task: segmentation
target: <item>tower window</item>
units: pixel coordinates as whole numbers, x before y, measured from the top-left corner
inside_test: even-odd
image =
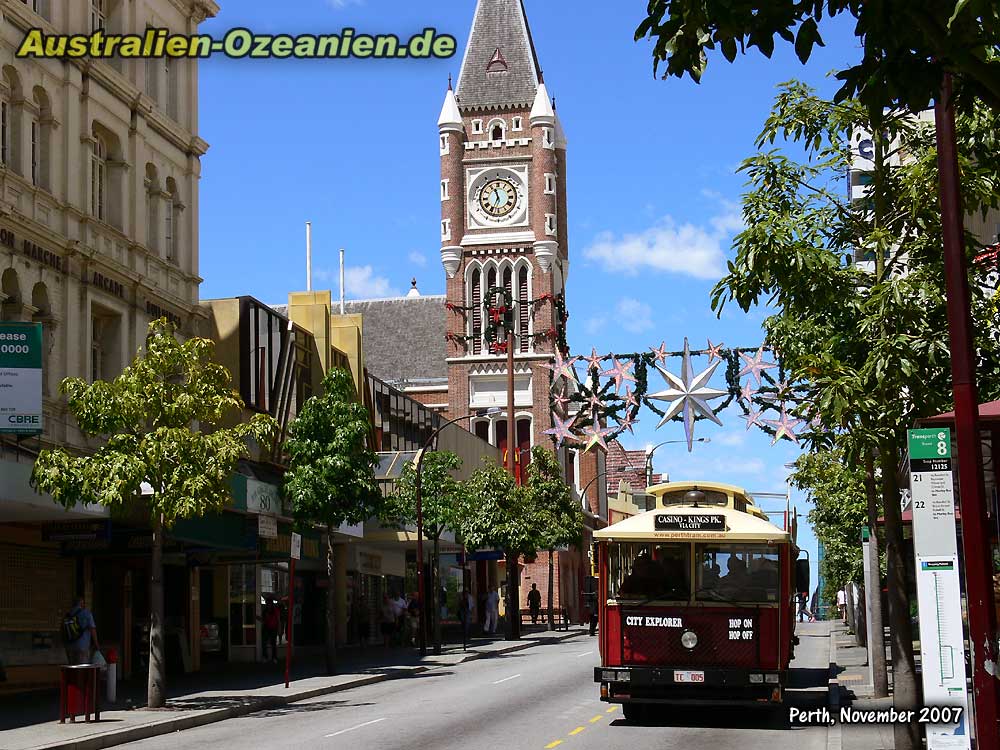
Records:
[[[441,180],[441,201],[449,200],[449,179]]]
[[[544,147],[549,148],[553,147],[553,132],[551,128],[544,128],[543,135],[543,143]]]
[[[450,146],[448,137],[445,135],[441,135],[439,141],[439,145],[440,155],[447,155],[450,151]]]
[[[557,231],[556,226],[556,216],[553,214],[545,214],[545,230],[547,235],[555,235]]]
[[[444,219],[441,223],[442,240],[448,240],[451,238],[450,223],[450,219]]]
[[[514,117],[512,120],[512,131],[522,131],[522,117]]]
[[[545,179],[544,194],[555,194],[555,174],[547,173],[544,175]]]
[[[483,121],[478,119],[472,121],[472,134],[483,134]]]
[[[498,125],[493,128],[491,138],[495,141],[500,141],[504,139],[504,133],[502,127]]]

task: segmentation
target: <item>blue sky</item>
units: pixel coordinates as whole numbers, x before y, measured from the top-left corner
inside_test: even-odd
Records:
[[[443,293],[445,277],[439,261],[439,164],[436,123],[449,73],[457,77],[475,0],[417,3],[394,0],[296,0],[275,13],[273,0],[227,0],[201,30],[218,36],[238,25],[263,33],[332,33],[351,25],[360,32],[408,35],[430,26],[458,37],[459,53],[450,60],[407,61],[387,60],[230,60],[220,56],[202,62],[200,73],[200,133],[212,146],[203,161],[200,209],[202,296],[206,298],[250,294],[268,302],[282,302],[289,291],[305,288],[304,221],[313,221],[315,287],[336,289],[337,248],[347,248],[349,298],[381,297],[404,293],[415,275],[422,293]],[[632,40],[647,3],[640,0],[622,2],[525,0],[539,59],[568,137],[568,186],[571,268],[569,279],[570,343],[574,352],[644,350],[665,340],[669,349],[681,349],[686,335],[695,349],[705,347],[706,339],[740,347],[760,344],[762,315],[727,308],[720,321],[709,307],[709,290],[720,275],[734,235],[741,227],[739,202],[744,180],[734,168],[754,151],[753,140],[768,113],[778,82],[799,77],[831,95],[837,86],[826,74],[860,56],[850,25],[836,22],[808,65],[801,66],[790,48],[779,46],[770,62],[755,52],[731,65],[714,55],[702,83],[653,78],[649,42]],[[656,468],[678,479],[691,477],[733,482],[759,492],[784,492],[785,465],[798,451],[788,441],[771,448],[768,435],[746,429],[736,409],[723,414],[723,427],[700,421],[695,434],[712,439],[688,454],[684,445],[666,445],[656,452]],[[626,448],[684,437],[677,422],[655,432],[656,416],[644,411],[634,437],[625,435]],[[801,539],[815,561],[815,542],[808,532]],[[768,500],[766,509],[783,508],[783,501]],[[650,389],[660,386],[660,376],[651,375]],[[721,368],[715,385],[725,388]],[[792,498],[804,513],[805,500]]]

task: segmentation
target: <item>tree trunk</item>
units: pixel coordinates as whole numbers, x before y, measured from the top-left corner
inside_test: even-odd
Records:
[[[887,666],[885,655],[884,631],[882,606],[880,561],[878,531],[878,498],[875,483],[874,464],[871,452],[866,450],[865,459],[865,487],[868,511],[869,541],[869,580],[865,580],[865,587],[870,605],[869,610],[871,637],[868,647],[869,660],[872,666],[875,698],[881,698],[888,696]]]
[[[153,520],[153,539],[151,559],[150,600],[149,657],[147,692],[147,704],[149,708],[162,708],[165,704],[166,679],[165,672],[165,648],[163,624],[164,612],[163,563],[163,528],[162,515],[156,514]]]
[[[328,524],[327,529],[327,557],[326,557],[328,580],[326,595],[326,627],[325,650],[325,663],[327,674],[334,674],[336,661],[336,612],[335,567],[335,555],[332,537],[332,529]]]
[[[505,624],[506,640],[518,640],[520,635],[520,616],[517,567],[518,563],[518,555],[509,551],[506,554],[507,598]]]
[[[548,562],[548,611],[547,615],[548,619],[548,629],[553,632],[555,628],[553,607],[554,599],[554,562],[553,558],[554,552],[550,548],[548,552],[549,557]]]
[[[431,572],[430,579],[432,587],[432,595],[430,598],[432,609],[431,616],[432,618],[434,638],[434,653],[441,653],[441,633],[440,604],[438,597],[440,586],[437,581],[437,577],[439,569],[439,534],[434,537],[433,544]]]
[[[904,565],[902,524],[900,506],[900,496],[896,473],[897,450],[890,444],[883,444],[880,448],[880,461],[883,508],[886,534],[887,578],[893,675],[893,706],[900,711],[917,711],[920,703],[919,688],[917,684],[912,643],[912,631],[909,602]],[[894,738],[895,750],[918,750],[921,745],[921,734],[919,724],[911,723],[894,723]]]

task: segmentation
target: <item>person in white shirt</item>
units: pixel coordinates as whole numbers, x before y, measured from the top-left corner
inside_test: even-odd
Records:
[[[846,607],[846,591],[842,588],[837,593],[837,606],[841,620],[845,623],[847,622]]]
[[[498,615],[499,595],[497,589],[491,589],[487,595],[486,602],[484,629],[484,633],[495,633],[498,621]]]

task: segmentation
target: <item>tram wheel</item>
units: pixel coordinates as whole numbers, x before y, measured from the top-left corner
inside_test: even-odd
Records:
[[[639,723],[643,718],[645,713],[643,704],[637,703],[630,703],[632,702],[622,704],[622,709],[624,718],[631,723]]]

